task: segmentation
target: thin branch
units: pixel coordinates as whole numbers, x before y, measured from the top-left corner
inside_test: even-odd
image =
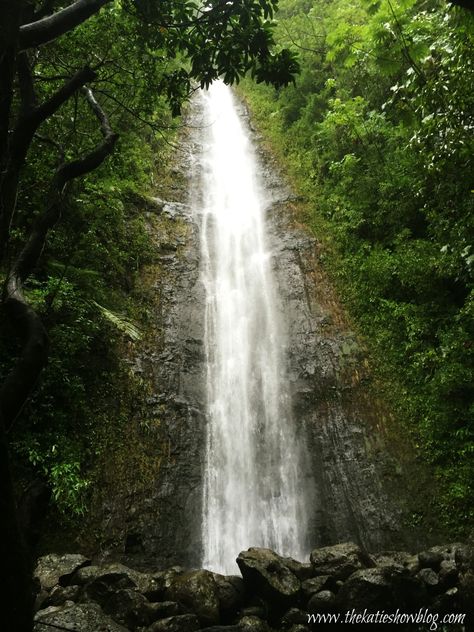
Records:
[[[392,4],[391,0],[388,0],[388,4],[393,17],[400,36],[401,37],[403,54],[405,58],[408,63],[413,69],[420,80],[425,84],[427,80],[425,75],[421,68],[416,63],[410,53],[408,44],[406,40],[403,28],[396,14]]]
[[[155,132],[159,134],[164,142],[171,147],[176,151],[180,152],[184,151],[180,147],[174,144],[167,139],[163,131],[163,127],[146,119],[145,119],[132,109],[125,105],[125,104],[109,93],[103,90],[97,89],[97,92],[102,94],[108,98],[113,101],[122,109],[128,113],[141,123],[149,127]],[[165,129],[177,129],[173,126],[169,126]]]

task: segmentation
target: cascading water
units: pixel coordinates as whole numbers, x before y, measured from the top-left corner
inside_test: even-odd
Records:
[[[218,81],[202,97],[206,127],[202,151],[202,206],[199,210],[201,225],[202,277],[206,292],[205,347],[207,366],[207,410],[208,418],[203,507],[203,566],[218,572],[235,573],[235,555],[250,546],[270,547],[282,554],[302,558],[306,553],[306,511],[299,448],[292,417],[284,370],[285,339],[279,321],[279,313],[265,233],[264,202],[256,177],[257,164],[245,131],[237,112],[229,88]]]

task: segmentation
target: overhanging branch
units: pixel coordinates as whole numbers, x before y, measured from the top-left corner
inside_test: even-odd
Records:
[[[20,26],[20,49],[25,49],[39,46],[48,42],[72,30],[98,11],[112,0],[76,0],[73,4],[51,15],[31,23]]]

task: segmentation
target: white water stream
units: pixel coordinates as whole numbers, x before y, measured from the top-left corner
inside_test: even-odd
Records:
[[[206,292],[205,347],[207,362],[208,420],[203,507],[203,566],[217,572],[236,574],[235,559],[239,552],[253,546],[269,547],[280,553],[302,559],[306,553],[306,511],[303,494],[304,482],[300,470],[299,453],[285,377],[285,340],[279,320],[279,312],[265,229],[265,201],[257,178],[258,166],[245,129],[237,113],[230,89],[221,83],[215,83],[202,97],[205,125],[201,161],[202,206],[199,210],[201,223],[202,277]]]

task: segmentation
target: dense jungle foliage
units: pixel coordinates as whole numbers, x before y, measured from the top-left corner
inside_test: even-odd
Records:
[[[132,201],[152,188],[156,165],[166,161],[174,126],[165,97],[149,89],[150,83],[157,84],[163,76],[166,62],[139,40],[138,25],[112,9],[102,12],[70,34],[38,50],[34,63],[37,100],[45,100],[77,66],[78,60],[105,60],[105,71],[96,89],[96,95],[107,110],[111,127],[120,135],[117,148],[102,166],[74,184],[69,190],[61,213],[62,219],[51,230],[39,263],[25,287],[26,298],[41,317],[49,335],[50,357],[36,388],[10,433],[10,443],[19,480],[24,487],[31,478],[39,477],[46,482],[61,513],[72,516],[83,512],[90,479],[87,472],[113,430],[118,434],[125,412],[120,410],[118,388],[127,382],[126,369],[117,357],[117,345],[123,345],[124,338],[135,338],[140,334],[129,324],[129,317],[137,317],[131,293],[136,273],[147,260],[149,250],[143,215]],[[10,247],[10,254],[21,248],[35,219],[43,212],[52,175],[63,153],[69,157],[80,155],[100,136],[96,119],[78,91],[54,116],[45,122],[32,143],[22,174]],[[3,318],[1,378],[5,378],[19,352],[18,343],[7,321]]]
[[[243,89],[261,130],[266,134],[303,195],[305,216],[321,243],[321,258],[340,289],[354,320],[370,345],[388,397],[425,458],[434,465],[442,492],[437,502],[447,524],[460,536],[471,532],[474,519],[474,373],[472,360],[474,351],[473,288],[474,258],[474,92],[474,13],[436,0],[281,0],[276,40],[300,53],[301,73],[295,84],[279,91],[245,82]]]

